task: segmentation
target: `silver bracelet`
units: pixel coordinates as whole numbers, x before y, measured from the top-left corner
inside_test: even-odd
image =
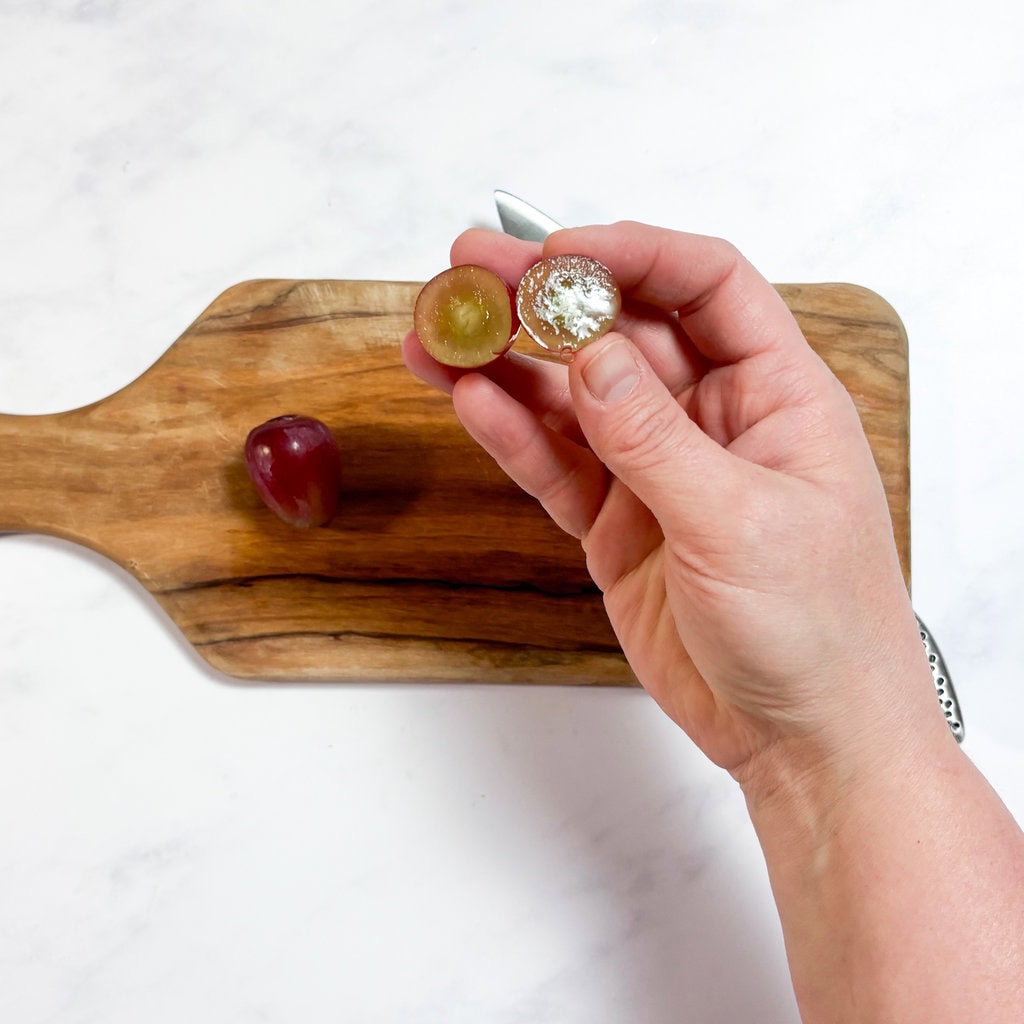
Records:
[[[921,640],[927,655],[940,707],[952,733],[958,743],[962,743],[964,738],[963,716],[950,674],[939,649],[932,635],[920,618],[917,617]]]

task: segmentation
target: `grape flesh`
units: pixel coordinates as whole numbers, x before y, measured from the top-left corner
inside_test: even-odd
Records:
[[[517,294],[517,310],[524,329],[537,344],[544,348],[561,353],[572,353],[600,337],[611,328],[621,309],[621,294],[611,272],[600,262],[581,255],[563,255],[542,260],[528,270],[520,283]]]
[[[469,369],[484,366],[502,356],[511,346],[519,324],[515,310],[514,293],[505,281],[485,268],[468,264],[453,267],[430,280],[420,291],[414,310],[414,328],[425,350],[437,361],[450,366]]]

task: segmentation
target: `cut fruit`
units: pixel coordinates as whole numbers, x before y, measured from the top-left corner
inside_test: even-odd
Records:
[[[244,450],[247,471],[263,502],[283,520],[293,526],[303,528],[326,525],[337,511],[341,481],[341,457],[337,442],[329,428],[319,420],[309,416],[283,415],[272,419],[253,429],[247,437]]]
[[[600,337],[611,328],[621,309],[620,291],[609,269],[598,261],[582,255],[563,255],[542,260],[527,271],[519,286],[517,294],[517,311],[523,327],[533,340],[543,348],[563,354],[570,354]]]
[[[490,363],[508,351],[519,325],[514,306],[514,293],[505,281],[490,271],[476,265],[459,265],[442,272],[424,285],[417,298],[414,311],[414,327],[422,345],[431,357],[443,364],[461,368],[476,368]]]

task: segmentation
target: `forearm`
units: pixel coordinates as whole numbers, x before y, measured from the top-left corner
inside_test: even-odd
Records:
[[[972,1020],[1008,1024],[1024,1020],[1024,835],[989,784],[948,736],[928,730],[897,749],[880,748],[857,755],[859,760],[807,772],[780,770],[766,787],[764,777],[745,786],[751,815],[764,851],[783,926],[795,990],[805,1024],[852,1022],[937,1023]]]

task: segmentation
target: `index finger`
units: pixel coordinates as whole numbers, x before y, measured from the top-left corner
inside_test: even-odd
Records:
[[[452,265],[461,264],[478,264],[486,267],[501,277],[513,287],[517,286],[524,273],[541,258],[541,247],[539,243],[520,240],[509,235],[478,228],[470,228],[463,232],[453,243],[450,256]]]
[[[720,239],[664,229],[633,222],[622,222],[611,225],[565,229],[551,234],[544,244],[544,256],[578,253],[598,259],[609,268],[624,293],[663,310],[677,313],[687,336],[702,354],[718,363],[733,363],[771,351],[789,357],[811,351],[793,316],[778,292],[731,244]]]

